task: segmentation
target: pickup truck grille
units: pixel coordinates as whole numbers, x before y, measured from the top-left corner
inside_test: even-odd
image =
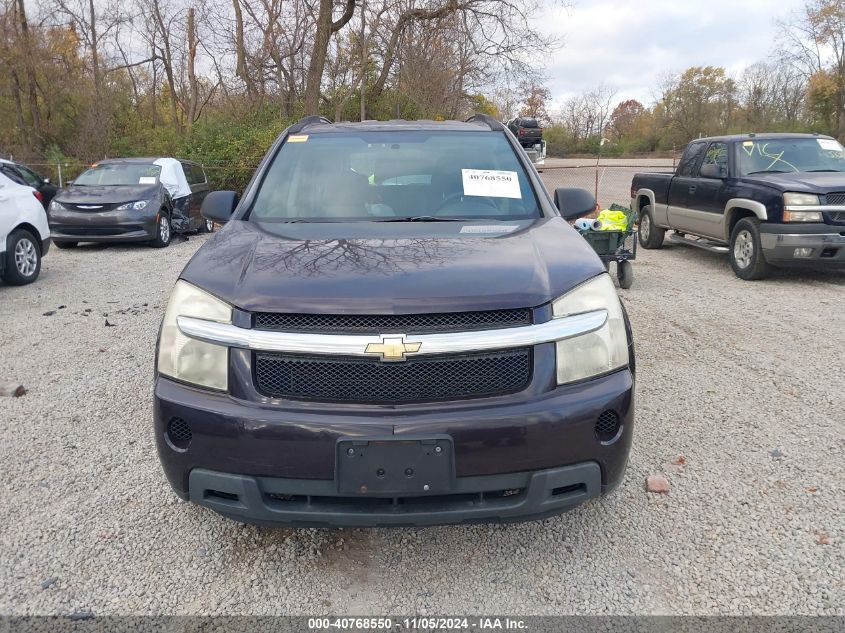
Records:
[[[835,192],[826,194],[826,204],[833,205],[840,205],[845,204],[845,192]]]
[[[254,353],[255,380],[258,391],[273,398],[377,404],[392,404],[473,398],[516,392],[528,386],[532,371],[532,352],[529,347],[488,353],[435,356],[391,363],[378,360],[344,357],[332,358],[259,352]]]
[[[381,334],[395,332],[407,334],[417,334],[431,332],[456,332],[472,330],[495,329],[530,325],[532,321],[530,309],[526,308],[464,312],[386,315],[320,314],[277,313],[260,312],[254,314],[254,325],[255,329],[296,332],[333,333],[362,333]]]
[[[839,211],[837,212],[830,212],[829,215],[832,221],[836,223],[845,223],[845,212]]]

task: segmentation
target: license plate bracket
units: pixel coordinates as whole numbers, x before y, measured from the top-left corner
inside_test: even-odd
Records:
[[[339,495],[421,495],[451,492],[454,479],[454,460],[452,439],[446,436],[417,439],[404,438],[339,440],[337,444],[337,459],[336,478]]]

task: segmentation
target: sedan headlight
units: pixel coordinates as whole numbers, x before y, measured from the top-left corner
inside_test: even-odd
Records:
[[[604,374],[627,365],[629,361],[629,351],[622,307],[611,278],[608,274],[602,274],[579,286],[552,303],[554,319],[597,310],[607,310],[608,316],[606,323],[596,331],[556,342],[557,370],[557,384],[564,384]]]
[[[149,201],[145,200],[139,200],[141,201],[128,202],[117,207],[116,206],[116,210],[130,210],[128,209],[140,210],[144,209],[148,205]]]
[[[222,323],[232,323],[232,310],[231,305],[180,279],[176,284],[170,298],[165,314],[160,336],[158,358],[158,371],[162,374],[187,383],[224,391],[228,389],[228,348],[187,337],[178,329],[177,316],[187,316]]]
[[[806,208],[820,205],[819,196],[815,194],[803,193],[794,193],[790,192],[784,194],[784,207],[783,222],[822,222],[823,218],[821,212]]]
[[[58,211],[62,211],[66,208],[60,203],[55,200],[52,200],[48,206],[48,212]]]

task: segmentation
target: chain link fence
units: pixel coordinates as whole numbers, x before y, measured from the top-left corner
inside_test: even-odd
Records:
[[[597,164],[588,160],[547,158],[545,166],[540,168],[542,180],[551,194],[558,187],[579,187],[593,193],[602,209],[607,208],[614,203],[628,206],[630,202],[630,187],[634,174],[641,172],[674,172],[675,162],[671,159],[647,159],[643,160],[603,159]],[[240,165],[218,162],[201,162],[206,172],[212,189],[227,189],[247,184],[260,160],[257,156],[254,161],[243,160]],[[27,161],[15,156],[6,156],[11,160],[17,160],[60,186],[73,179],[91,165],[79,160],[56,162],[42,161]]]

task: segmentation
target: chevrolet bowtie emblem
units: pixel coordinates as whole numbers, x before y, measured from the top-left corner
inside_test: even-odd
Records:
[[[381,343],[369,343],[365,349],[365,353],[372,354],[380,354],[383,361],[401,361],[406,359],[406,353],[414,353],[419,351],[421,347],[421,342],[405,342],[404,337],[382,337]]]

